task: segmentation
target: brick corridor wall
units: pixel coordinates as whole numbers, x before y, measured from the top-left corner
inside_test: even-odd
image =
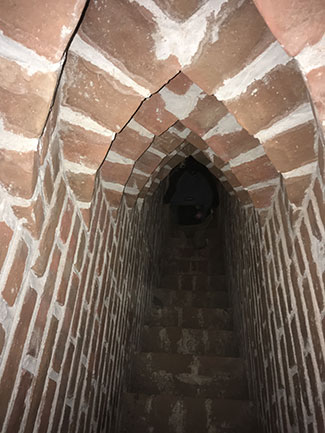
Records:
[[[158,258],[163,232],[160,228],[165,213],[161,208],[161,191],[146,199],[140,211],[137,206],[130,212],[123,201],[118,212],[110,207],[98,181],[92,207],[89,230],[60,169],[60,157],[53,142],[44,159],[36,187],[37,201],[26,208],[15,207],[12,197],[4,190],[0,216],[0,241],[3,247],[0,256],[1,279],[0,316],[0,429],[1,433],[26,432],[87,432],[114,431],[120,394],[127,376],[129,353],[137,346],[142,319],[149,300],[150,289],[158,277]],[[18,220],[13,209],[23,212],[32,217]]]
[[[235,313],[237,327],[241,337],[243,354],[246,358],[251,394],[257,404],[263,428],[266,433],[308,432],[323,433],[325,422],[324,410],[325,352],[324,335],[325,329],[324,306],[325,252],[324,159],[323,146],[319,145],[319,165],[300,209],[294,208],[289,204],[283,185],[279,185],[272,207],[260,217],[251,207],[241,207],[236,199],[223,195],[223,206],[225,213],[225,222],[228,272]]]

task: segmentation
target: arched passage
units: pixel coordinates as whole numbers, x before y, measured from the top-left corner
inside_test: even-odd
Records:
[[[233,286],[247,287],[247,301],[243,307],[266,334],[255,336],[252,323],[244,325],[246,352],[253,369],[252,391],[260,405],[264,420],[277,419],[277,424],[267,426],[269,432],[276,425],[283,431],[294,425],[297,431],[323,425],[325,409],[321,399],[323,376],[324,210],[323,73],[324,64],[322,27],[324,8],[320,1],[293,3],[301,13],[292,15],[291,5],[281,5],[283,13],[266,3],[232,0],[183,3],[129,1],[90,1],[83,12],[85,2],[58,2],[54,7],[34,1],[30,6],[5,4],[1,5],[1,147],[0,170],[1,194],[1,319],[0,338],[2,387],[5,391],[0,417],[7,430],[17,423],[42,429],[48,415],[52,431],[58,431],[63,419],[71,421],[71,432],[88,421],[100,431],[98,420],[108,420],[98,410],[114,412],[121,384],[109,382],[110,396],[101,388],[101,377],[114,377],[121,359],[115,341],[121,342],[127,333],[122,317],[142,317],[147,297],[141,283],[149,289],[156,282],[152,269],[157,265],[151,253],[162,240],[153,234],[147,239],[143,227],[163,222],[163,215],[149,212],[149,204],[158,203],[162,193],[159,184],[184,155],[196,153],[223,184],[232,198],[225,198],[229,220],[238,222],[228,234],[233,253],[229,254],[228,265],[233,271]],[[248,345],[252,338],[254,350],[265,337],[264,359]],[[129,291],[133,280],[142,305],[138,304]],[[26,410],[17,418],[18,393]],[[253,276],[244,272],[243,256]],[[130,338],[136,344],[138,330],[134,329]],[[129,271],[123,264],[127,256],[131,262]],[[304,29],[307,15],[311,30]],[[95,398],[97,410],[89,403]],[[88,351],[91,340],[94,356]],[[134,264],[142,261],[142,271]],[[238,321],[245,322],[238,311]],[[297,32],[306,36],[296,39]],[[241,249],[243,244],[255,247]],[[127,240],[133,230],[132,241]]]

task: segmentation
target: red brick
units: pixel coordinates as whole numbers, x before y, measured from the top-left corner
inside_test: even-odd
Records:
[[[1,356],[5,343],[5,339],[6,335],[5,331],[0,323],[0,356]]]
[[[81,236],[78,248],[77,259],[75,265],[76,270],[80,272],[83,261],[84,257],[86,254],[86,248],[85,250],[86,244],[86,236],[84,230],[81,235]]]
[[[105,189],[104,191],[106,198],[106,199],[110,205],[110,206],[118,208],[120,204],[122,198],[123,192],[109,189]]]
[[[153,95],[148,99],[144,101],[139,109],[134,116],[134,120],[144,127],[148,130],[155,135],[160,135],[176,122],[177,118],[173,114],[169,112],[165,108],[165,104],[162,98],[159,93]]]
[[[11,432],[18,432],[25,412],[26,406],[26,397],[29,390],[32,384],[33,376],[29,371],[23,370],[21,374],[20,381],[17,393],[7,426],[6,431]]]
[[[232,168],[233,172],[244,187],[263,182],[276,178],[278,174],[274,167],[271,163],[266,155],[254,160]]]
[[[30,324],[36,301],[36,293],[33,289],[29,288],[26,293],[23,305],[20,313],[19,320],[17,324],[5,367],[4,368],[2,378],[0,382],[1,392],[0,419],[0,429],[2,429],[8,405],[13,389],[17,374],[20,361],[28,331],[28,325]]]
[[[38,72],[31,74],[15,62],[1,57],[0,60],[0,111],[2,114],[5,128],[17,134],[32,138],[38,138],[42,133],[48,114],[53,94],[57,81],[57,72],[48,72],[46,73]]]
[[[70,431],[76,431],[78,417],[79,415],[79,408],[81,401],[82,391],[84,383],[85,374],[86,372],[85,368],[82,364],[80,374],[78,379],[77,390],[76,394],[75,395],[76,397],[74,401],[75,403],[73,408],[73,412],[71,418]],[[54,428],[52,428],[52,433],[54,433],[58,430],[54,430]],[[57,412],[58,410],[58,405],[57,407]]]
[[[86,357],[89,354],[91,337],[92,335],[94,322],[95,320],[95,307],[96,305],[94,301],[93,303],[92,301],[90,310],[89,310],[87,326],[85,330],[85,339],[83,348],[83,352]],[[92,291],[92,295],[91,295],[93,299],[97,299],[98,294],[99,290],[99,283],[97,278],[95,278],[91,283],[93,289]]]
[[[310,122],[299,126],[277,136],[273,139],[262,144],[263,145],[268,156],[279,172],[287,172],[305,165],[316,160],[316,157],[314,149],[314,143],[315,127],[314,122]]]
[[[305,271],[306,268],[305,263],[303,259],[302,252],[299,243],[298,238],[296,238],[294,243],[295,247],[295,251],[297,256],[297,264],[298,264],[301,275],[303,275]]]
[[[156,147],[160,149],[168,154],[172,152],[180,146],[184,141],[185,140],[179,137],[174,133],[171,133],[169,130],[165,132],[160,136],[155,138],[154,142]]]
[[[44,221],[44,215],[43,202],[40,194],[35,201],[30,202],[29,206],[25,207],[19,206],[13,206],[12,208],[17,218],[21,219],[25,219],[25,222],[23,222],[24,227],[26,227],[34,238],[39,239],[43,225]]]
[[[73,213],[73,209],[74,211],[72,200],[68,199],[64,212],[62,216],[60,230],[60,237],[63,243],[66,243],[67,240],[71,229],[71,225]]]
[[[69,171],[67,171],[67,176],[70,187],[75,195],[76,199],[83,202],[91,202],[94,190],[95,174],[88,174],[81,172],[77,173]]]
[[[259,141],[250,135],[247,131],[243,129],[243,130],[236,132],[223,135],[215,135],[205,141],[216,153],[220,158],[226,162],[254,148],[256,148],[259,143]]]
[[[146,174],[151,174],[159,164],[162,158],[148,151],[147,151],[139,158],[134,167],[138,169],[142,172]]]
[[[194,82],[198,84],[206,93],[212,94],[216,88],[223,84],[224,80],[239,73],[245,65],[250,63],[256,57],[263,52],[273,39],[264,21],[254,6],[251,2],[246,2],[238,8],[236,3],[228,2],[222,9],[223,16],[228,16],[221,25],[218,31],[218,36],[217,41],[206,43],[189,66],[184,69],[184,73]],[[254,26],[250,25],[254,21]]]
[[[196,148],[202,150],[206,150],[208,147],[207,143],[199,136],[196,133],[192,132],[187,136],[186,140],[190,143]]]
[[[170,82],[166,84],[166,88],[177,95],[185,95],[190,88],[193,84],[193,83],[186,75],[181,72],[175,76]]]
[[[53,185],[50,168],[48,164],[47,164],[45,169],[44,180],[44,191],[47,202],[50,203],[52,198],[53,190]]]
[[[318,221],[317,221],[314,209],[311,200],[308,205],[307,210],[309,218],[310,225],[313,236],[320,241],[322,241],[322,237],[321,228],[319,225]]]
[[[152,14],[143,7],[135,3],[130,3],[124,0],[111,0],[109,9],[105,7],[105,1],[101,0],[97,3],[89,4],[86,15],[81,27],[83,32],[111,58],[123,66],[123,70],[130,76],[135,78],[136,82],[150,90],[150,93],[154,93],[158,90],[179,71],[180,66],[175,56],[170,56],[166,59],[162,60],[158,60],[155,53],[155,48],[156,42],[154,36],[157,28]],[[106,30],[109,21],[109,31]],[[127,40],[127,45],[123,42]]]
[[[56,382],[49,378],[45,395],[42,400],[41,415],[39,427],[39,431],[42,432],[42,431],[46,432],[47,430],[50,417],[52,408],[53,406],[54,397],[57,385]]]
[[[69,335],[74,310],[76,301],[77,293],[79,286],[79,277],[74,273],[72,276],[69,288],[68,300],[66,305],[64,317],[55,349],[52,366],[55,371],[59,373],[61,369],[61,366],[67,339]]]
[[[83,341],[81,336],[77,340],[77,342],[74,354],[73,361],[71,365],[71,371],[67,395],[68,398],[72,398],[75,394],[75,389],[78,376],[78,371],[80,367],[80,363],[82,346]]]
[[[65,402],[65,398],[68,380],[69,378],[69,374],[71,370],[71,365],[74,351],[74,347],[72,343],[70,343],[67,352],[64,362],[62,373],[62,377],[59,388],[53,420],[52,428],[50,433],[57,433],[59,430],[59,426],[63,412],[63,407]]]
[[[50,152],[51,150],[51,155],[53,171],[53,180],[55,183],[57,176],[60,171],[61,165],[60,155],[61,149],[61,144],[57,137],[55,137],[56,139],[51,143],[51,147]]]
[[[2,149],[0,151],[0,182],[12,195],[22,197],[28,199],[32,197],[36,183],[38,166],[36,158],[36,153],[32,151],[24,152],[19,152]],[[16,176],[18,172],[20,176]]]
[[[325,76],[325,68],[324,66],[312,70],[312,71],[307,74],[308,87],[311,93],[312,98],[315,106],[318,112],[318,115],[321,123],[325,121],[325,103],[324,84]]]
[[[104,127],[112,131],[117,132],[121,130],[139,106],[143,98],[129,87],[125,86],[103,70],[70,52],[64,69],[65,77],[65,86],[63,90],[65,96],[63,101],[64,105],[84,114]],[[83,89],[82,93],[79,89]]]
[[[251,197],[247,191],[243,189],[243,190],[238,191],[237,190],[236,195],[241,203],[245,205],[253,203],[252,202]]]
[[[307,190],[310,185],[311,181],[311,174],[289,178],[284,178],[284,182],[286,187],[288,197],[291,203],[295,204],[296,206],[300,207],[305,196]]]
[[[85,270],[83,274],[81,280],[80,287],[77,294],[76,305],[74,309],[73,318],[72,322],[71,335],[76,338],[77,334],[78,326],[80,318],[80,315],[82,311],[83,305],[83,301],[85,282],[87,273]]]
[[[98,228],[98,222],[100,213],[100,209],[102,202],[103,204],[102,196],[102,192],[99,199],[99,196],[93,206],[93,208],[94,212],[91,224],[91,232],[89,242],[89,252],[92,253],[94,248],[94,245],[96,237],[96,233]]]
[[[284,117],[298,106],[308,101],[306,86],[294,60],[287,64],[276,67],[266,75],[263,79],[254,81],[240,97],[224,102],[227,107],[234,115],[242,126],[252,135],[268,127],[277,120]]]
[[[80,209],[82,216],[83,221],[87,228],[89,229],[90,227],[92,214],[91,212],[91,208],[87,208],[89,209]]]
[[[133,160],[135,162],[150,145],[153,139],[148,137],[143,136],[129,127],[125,127],[116,137],[110,149],[120,155]],[[132,143],[132,145],[129,144]]]
[[[107,207],[106,202],[103,201],[102,205],[101,212],[99,220],[99,227],[101,231],[103,230],[104,226],[108,225],[109,223],[109,215],[107,211]]]
[[[41,300],[39,306],[38,311],[31,336],[28,348],[28,354],[36,358],[38,357],[42,342],[44,331],[46,327],[48,316],[49,309],[52,301],[58,269],[61,256],[61,253],[57,246],[56,246],[53,254],[51,263],[45,284],[42,291]]]
[[[71,410],[70,406],[66,405],[65,405],[63,417],[62,424],[61,428],[60,433],[68,433],[70,428],[70,418]],[[80,425],[79,427],[79,431],[82,432],[83,432]]]
[[[25,269],[25,266],[28,255],[28,248],[26,244],[22,238],[17,247],[15,252],[15,256],[10,270],[7,279],[6,283],[2,291],[2,295],[5,301],[11,306],[15,303],[16,298],[21,288],[21,284],[22,282]]]
[[[324,295],[322,287],[322,283],[319,276],[318,271],[318,267],[313,257],[312,248],[312,242],[307,229],[306,225],[304,221],[302,221],[300,227],[300,231],[304,248],[305,254],[306,252],[307,261],[309,269],[313,283],[313,288],[315,295],[317,299],[319,310],[323,312],[324,304]]]
[[[312,360],[311,355],[312,354],[308,353],[305,358],[307,369],[312,391],[311,394],[313,399],[314,405],[314,424],[316,423],[319,432],[324,426],[324,419],[322,413],[322,409],[318,392],[318,382],[315,369]]]
[[[270,186],[263,188],[249,191],[249,194],[253,203],[256,208],[267,208],[271,205],[277,186],[272,185],[274,186]]]
[[[40,3],[36,0],[32,0],[28,4],[22,3],[11,3],[7,5],[1,4],[0,6],[1,26],[4,34],[10,37],[54,62],[59,61],[77,23],[85,3],[85,0],[77,4],[73,1],[58,0],[55,4],[45,3]],[[66,29],[62,34],[62,28]]]
[[[51,210],[50,218],[48,219],[47,223],[43,229],[39,246],[39,255],[35,262],[34,266],[32,268],[37,276],[42,276],[44,273],[48,263],[49,256],[53,246],[55,233],[56,229],[58,225],[59,217],[62,209],[63,203],[65,197],[66,189],[65,185],[63,181],[61,181],[57,194],[55,205]]]
[[[104,181],[109,182],[117,183],[123,185],[126,183],[133,169],[133,165],[113,163],[108,160],[105,160],[101,167],[101,175]]]
[[[323,0],[310,0],[307,4],[302,0],[253,0],[273,33],[286,50],[293,56],[297,54],[307,45],[314,45],[323,35],[325,15]]]
[[[43,166],[48,153],[51,141],[51,155],[54,148],[56,151],[58,147],[58,141],[53,133],[55,128],[56,128],[60,103],[60,99],[57,93],[54,99],[53,105],[48,115],[48,117],[44,129],[40,138],[39,145],[39,157],[40,165]],[[54,178],[57,176],[55,174]]]
[[[323,226],[325,226],[325,205],[324,201],[325,201],[323,197],[324,195],[318,179],[315,180],[314,188],[314,192],[317,202],[317,206],[318,210]]]
[[[63,155],[66,160],[94,169],[98,169],[98,168],[104,159],[111,142],[111,138],[82,128],[62,121],[61,120],[59,133],[62,145],[63,145]]]
[[[10,242],[12,238],[13,232],[12,230],[5,222],[1,221],[0,224],[0,242],[1,246],[0,253],[0,271],[2,267],[4,262],[9,248]]]
[[[41,359],[39,368],[33,386],[30,405],[27,419],[26,424],[24,431],[27,433],[31,433],[34,431],[35,421],[40,405],[44,389],[46,379],[54,346],[55,339],[58,326],[58,320],[53,316],[52,316],[46,339]]]
[[[182,120],[182,124],[190,129],[200,136],[202,136],[215,126],[219,121],[223,117],[229,112],[221,101],[220,103],[214,96],[210,96],[206,95],[205,97],[199,98],[196,106],[192,112],[190,113],[188,117]]]
[[[74,258],[77,244],[77,239],[79,231],[80,226],[80,222],[79,218],[76,218],[72,234],[70,240],[67,255],[65,259],[65,264],[57,294],[57,302],[62,305],[64,305],[66,297],[67,290],[68,284],[70,280],[71,274],[71,270],[74,262]]]

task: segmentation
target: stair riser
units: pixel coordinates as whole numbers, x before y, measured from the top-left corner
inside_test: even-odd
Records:
[[[211,259],[215,262],[217,262],[219,258],[223,258],[224,253],[224,249],[217,246],[211,245],[206,248],[202,249],[193,249],[193,247],[183,246],[178,245],[180,244],[174,244],[170,245],[168,244],[164,252],[167,257],[172,257],[176,259]]]
[[[124,415],[125,425],[122,433],[206,433],[210,431],[216,433],[252,433],[255,427],[254,416],[252,406],[249,402],[232,400],[187,399],[168,396],[146,397],[139,395],[129,394],[127,400],[127,406]]]
[[[192,308],[170,307],[168,308],[153,308],[150,316],[147,322],[148,325],[153,326],[160,326],[165,327],[167,326],[202,329],[213,328],[219,330],[232,330],[232,320],[228,312],[222,309],[204,308]]]
[[[152,354],[142,353],[136,356],[134,368],[135,370],[131,391],[149,394],[156,394],[165,393],[177,396],[183,396],[194,397],[198,396],[208,398],[224,398],[243,399],[247,398],[247,389],[243,364],[240,359],[226,358],[218,358],[191,356],[162,354]]]
[[[217,291],[198,292],[194,292],[189,290],[186,291],[176,290],[156,289],[154,292],[154,304],[157,304],[162,307],[173,306],[196,307],[199,308],[227,308],[229,305],[228,295],[227,292]]]
[[[173,262],[165,264],[164,268],[164,272],[171,274],[201,274],[218,275],[223,274],[225,269],[223,263],[218,260],[218,264],[207,261],[201,261],[179,260],[174,260]]]
[[[181,354],[214,355],[226,357],[238,357],[238,345],[235,339],[233,332],[229,331],[202,330],[196,329],[168,328],[145,327],[142,339],[142,351],[147,352],[154,352],[177,353]]]
[[[175,290],[181,290],[204,291],[208,290],[223,291],[227,291],[227,284],[226,280],[224,276],[197,275],[182,275],[172,274],[170,275],[165,275],[161,283],[161,287],[170,289]]]

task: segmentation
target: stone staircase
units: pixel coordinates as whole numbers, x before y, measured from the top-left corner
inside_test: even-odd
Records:
[[[189,242],[182,233],[174,232],[170,238],[166,250],[167,257],[162,287],[154,291],[152,311],[142,334],[142,351],[135,355],[130,393],[125,394],[122,433],[253,433],[257,431],[253,405],[248,399],[247,385],[244,364],[238,353],[238,344],[232,328],[232,317],[228,299],[222,259],[223,253],[218,230],[213,226],[208,229],[209,246],[201,250],[195,250],[188,246]]]

